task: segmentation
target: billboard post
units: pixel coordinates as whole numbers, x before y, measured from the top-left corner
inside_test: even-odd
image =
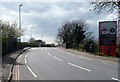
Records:
[[[117,31],[117,21],[103,21],[99,22],[99,54],[102,55],[116,55],[116,45]]]

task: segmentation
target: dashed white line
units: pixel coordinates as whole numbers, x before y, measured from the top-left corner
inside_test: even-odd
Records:
[[[48,51],[46,49],[45,47],[45,49],[46,53],[51,56],[50,52],[49,54]]]
[[[79,56],[79,58],[88,59],[88,60],[92,60],[92,59],[84,57]]]
[[[37,77],[37,75],[33,72],[29,66],[27,66],[28,70],[31,72],[34,77]]]
[[[25,65],[27,62],[26,57],[25,59]]]
[[[24,56],[27,57],[27,55]]]
[[[60,61],[62,61],[62,59],[60,59],[54,56],[54,58]]]
[[[50,52],[49,54],[48,52],[47,54],[51,56]]]
[[[120,82],[120,80],[116,78],[113,77],[110,79],[115,80]]]
[[[101,62],[104,63],[108,63],[106,62]]]
[[[91,70],[85,68],[71,63],[68,63],[68,64],[78,68],[82,69],[86,71],[91,72]]]

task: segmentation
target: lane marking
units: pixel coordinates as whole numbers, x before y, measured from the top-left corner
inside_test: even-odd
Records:
[[[80,58],[85,59],[92,60],[92,59],[84,57],[78,56]]]
[[[47,54],[51,56],[50,52],[49,54],[48,52]]]
[[[62,61],[62,59],[60,59],[54,56],[54,58],[60,61]]]
[[[48,52],[45,47],[45,50],[47,54],[51,56],[53,54],[48,53]]]
[[[17,75],[16,79],[19,80],[20,80],[20,68],[19,64],[20,66],[19,62],[20,64],[20,60],[22,56],[19,56],[17,62],[18,60],[18,63],[16,67],[17,68],[17,72],[16,77]]]
[[[113,80],[120,81],[119,79],[112,77],[111,79]]]
[[[26,57],[25,59],[25,65],[27,62]]]
[[[37,75],[33,72],[29,66],[27,66],[28,70],[31,72],[34,77],[37,77]]]
[[[108,62],[101,62],[106,64]]]
[[[80,66],[74,65],[76,64],[68,63],[69,65],[82,69],[86,71],[91,72],[91,70],[85,68]]]
[[[24,56],[27,57],[27,54]]]
[[[19,68],[19,63],[18,66],[18,76],[17,80],[20,80],[19,72],[20,73],[19,71],[20,69]]]
[[[18,80],[18,69],[18,65],[15,66],[16,70],[14,71],[17,71],[17,73],[15,74],[15,76],[16,74],[15,79]],[[14,73],[15,73],[15,72],[14,72]]]

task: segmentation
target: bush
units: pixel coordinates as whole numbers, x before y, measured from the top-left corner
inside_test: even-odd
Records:
[[[33,42],[29,45],[31,45],[31,47],[39,47],[37,43]]]
[[[120,45],[117,45],[117,52],[116,56],[119,57],[120,57]]]
[[[17,50],[17,46],[18,42],[17,44],[17,39],[13,37],[9,36],[2,35],[2,53],[3,55],[13,51],[16,50]]]
[[[94,53],[98,52],[98,43],[95,41],[91,39],[87,40],[84,44],[84,47],[87,53],[88,52]]]

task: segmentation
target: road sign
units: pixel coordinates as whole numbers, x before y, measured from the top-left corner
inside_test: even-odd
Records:
[[[102,21],[104,22],[99,22],[99,47],[100,51],[99,49],[100,55],[106,54],[104,55],[116,55],[116,41],[117,27],[117,21]]]

